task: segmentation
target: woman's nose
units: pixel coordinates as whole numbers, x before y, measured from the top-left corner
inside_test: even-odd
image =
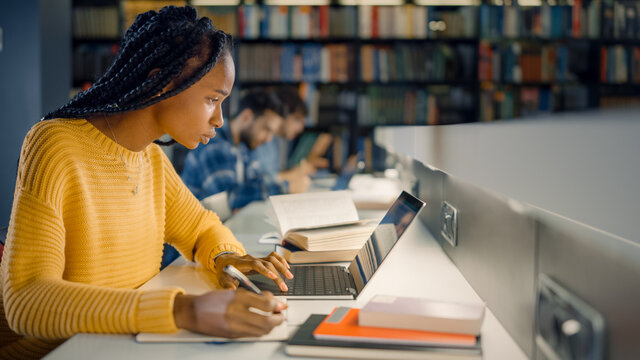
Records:
[[[210,122],[215,128],[219,128],[223,126],[224,122],[223,116],[221,110],[219,111],[215,111],[212,117]]]

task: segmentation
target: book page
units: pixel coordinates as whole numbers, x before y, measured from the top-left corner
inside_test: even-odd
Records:
[[[317,192],[271,196],[269,199],[277,220],[279,231],[284,234],[293,229],[310,228],[321,226],[344,224],[357,222],[359,218],[354,204],[348,191],[329,191],[327,192]]]

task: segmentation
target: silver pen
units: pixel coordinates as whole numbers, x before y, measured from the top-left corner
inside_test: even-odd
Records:
[[[233,278],[239,281],[246,288],[250,290],[259,295],[263,295],[261,291],[250,279],[248,279],[245,275],[232,265],[226,265],[223,270],[226,273]]]

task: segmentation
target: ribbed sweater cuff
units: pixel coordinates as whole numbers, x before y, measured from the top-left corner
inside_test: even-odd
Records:
[[[138,303],[136,315],[136,319],[137,329],[141,332],[170,333],[178,330],[175,324],[173,312],[175,298],[177,294],[184,294],[184,290],[177,288],[168,288],[157,290],[145,291],[141,296]]]
[[[209,270],[215,271],[214,260],[215,256],[220,253],[224,251],[231,251],[236,253],[240,255],[246,255],[244,248],[234,246],[230,244],[222,244],[212,248],[210,252],[209,251],[208,261],[206,265]]]

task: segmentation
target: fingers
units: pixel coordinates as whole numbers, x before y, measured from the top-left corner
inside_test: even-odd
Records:
[[[222,288],[227,289],[234,289],[234,290],[238,288],[238,281],[234,279],[230,276],[224,272],[220,272],[218,278],[218,280]]]
[[[293,274],[289,271],[290,267],[286,260],[280,255],[275,252],[270,253],[265,259],[273,264],[276,269],[286,277],[286,278],[291,279],[293,278]]]
[[[284,292],[288,291],[288,288],[281,276],[279,274],[283,275],[289,279],[293,278],[293,274],[289,270],[290,266],[284,258],[275,252],[273,252],[264,258],[255,258],[249,254],[241,257],[237,257],[230,263],[244,273],[257,272],[274,281],[279,288]],[[221,273],[219,277],[221,285],[224,286],[229,283]],[[229,286],[229,288],[237,288],[237,282],[233,281],[233,287]]]
[[[259,310],[263,312],[279,312],[287,307],[287,306],[276,299],[271,292],[267,291],[263,292],[263,294],[259,295],[244,289],[239,289],[236,293],[236,301],[240,304],[247,308],[252,307]]]
[[[273,280],[280,289],[284,292],[288,291],[288,288],[281,276],[278,273],[274,265],[270,262],[262,260],[257,259],[251,262],[251,266],[253,270]]]
[[[276,300],[271,293],[265,291],[264,295],[258,295],[250,292],[243,289],[239,289],[233,302],[229,306],[227,310],[227,317],[231,334],[232,337],[243,336],[260,336],[266,334],[274,327],[281,324],[285,319],[283,315],[275,312],[282,310],[284,305]]]

